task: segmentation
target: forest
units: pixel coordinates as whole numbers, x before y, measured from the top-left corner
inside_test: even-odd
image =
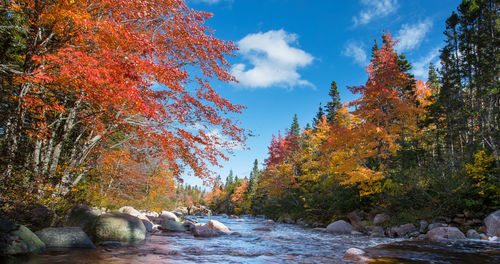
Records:
[[[465,213],[479,217],[500,208],[500,87],[499,71],[500,61],[500,25],[498,5],[495,1],[463,1],[446,21],[444,46],[440,51],[440,65],[430,65],[427,80],[418,80],[411,74],[412,64],[395,50],[396,41],[387,31],[373,44],[370,64],[366,69],[367,79],[366,84],[348,88],[358,98],[349,102],[341,102],[336,81],[332,81],[324,110],[321,104],[310,125],[300,129],[296,114],[288,130],[274,136],[268,147],[268,156],[261,165],[256,159],[250,174],[239,178],[230,173],[225,183],[217,182],[207,197],[207,202],[214,211],[239,214],[263,214],[275,219],[303,219],[307,222],[329,223],[355,210],[393,215],[392,221],[398,223]]]
[[[102,0],[82,1],[2,0],[0,13],[0,201],[2,211],[20,205],[41,204],[62,212],[78,203],[111,208],[132,205],[138,208],[160,210],[181,205],[207,204],[216,212],[234,214],[263,214],[272,218],[301,218],[328,223],[355,209],[390,213],[397,221],[467,212],[481,216],[500,207],[500,78],[500,22],[496,0],[463,1],[446,21],[444,46],[440,52],[440,64],[430,66],[427,80],[418,80],[411,74],[412,64],[395,47],[397,40],[387,31],[373,44],[370,64],[366,68],[366,84],[347,88],[358,98],[349,102],[341,101],[336,82],[332,81],[324,109],[321,104],[311,124],[301,128],[295,115],[289,128],[276,134],[268,147],[268,157],[261,164],[255,159],[250,175],[229,175],[224,182],[210,169],[231,157],[232,144],[244,144],[249,133],[235,118],[246,106],[231,103],[213,88],[211,79],[226,83],[236,82],[226,58],[235,55],[238,48],[234,42],[217,39],[212,29],[205,24],[212,14],[190,8],[182,0]],[[213,188],[207,194],[202,187],[183,184],[182,176],[191,171]]]

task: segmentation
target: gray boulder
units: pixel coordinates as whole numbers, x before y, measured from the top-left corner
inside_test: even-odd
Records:
[[[438,227],[431,230],[426,234],[426,238],[432,241],[438,241],[450,239],[463,239],[467,238],[465,236],[458,228],[454,227]]]
[[[467,231],[466,236],[467,238],[472,239],[481,239],[481,237],[479,233],[475,230],[473,229],[471,229]]]
[[[119,212],[131,215],[136,217],[140,219],[143,223],[145,227],[147,232],[152,232],[153,228],[153,224],[145,214],[141,212],[130,206],[124,206],[119,209]]]
[[[376,225],[382,225],[389,221],[390,219],[390,217],[386,214],[376,214],[373,220],[373,224]]]
[[[71,227],[80,227],[86,234],[92,238],[94,235],[94,226],[96,221],[99,216],[94,210],[87,206],[80,204],[81,205],[76,205],[71,208],[66,215],[65,219],[62,226]]]
[[[35,233],[34,233],[25,226],[23,225],[18,226],[16,225],[14,230],[9,230],[9,232],[0,232],[0,255],[14,255],[18,254],[39,253],[43,252],[46,248],[45,243],[38,238]]]
[[[164,219],[161,226],[162,230],[174,232],[183,232],[187,230],[185,226],[181,223],[177,221],[166,219]]]
[[[223,224],[216,220],[210,220],[204,225],[200,225],[195,227],[193,231],[193,235],[199,237],[213,237],[217,236],[226,235],[230,232],[230,229],[228,228]]]
[[[350,224],[343,220],[339,220],[332,223],[327,226],[326,231],[333,233],[340,234],[350,234],[354,229],[351,224]]]
[[[404,237],[408,236],[412,233],[418,230],[417,229],[413,224],[412,224],[411,223],[407,224],[401,225],[397,227],[393,227],[388,230],[388,235],[391,237]]]
[[[420,220],[419,223],[419,231],[420,233],[424,233],[428,226],[429,226],[428,222],[424,220]]]
[[[349,248],[345,253],[343,257],[344,259],[348,259],[350,260],[366,262],[371,260],[371,259],[365,256],[365,251],[362,250],[357,248]]]
[[[177,216],[173,213],[168,211],[162,211],[160,216],[162,219],[171,220],[178,222],[179,222],[179,220]]]
[[[85,232],[79,227],[59,227],[57,228],[53,227],[45,228],[34,233],[45,243],[47,248],[95,248],[95,246]]]
[[[97,241],[108,241],[131,242],[135,242],[144,240],[146,236],[146,228],[141,220],[141,219],[131,215],[122,213],[113,212],[99,216],[96,222],[95,227],[95,235]]]
[[[364,223],[362,222],[362,218],[358,212],[356,211],[354,211],[347,214],[347,216],[352,226],[358,230],[364,230]]]
[[[500,210],[497,210],[489,215],[485,218],[484,223],[486,227],[486,233],[491,236],[495,236],[500,237]]]

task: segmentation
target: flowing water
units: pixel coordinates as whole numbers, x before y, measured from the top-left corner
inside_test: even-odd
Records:
[[[366,236],[332,235],[321,230],[286,224],[266,224],[263,219],[255,218],[242,218],[246,222],[237,222],[236,219],[231,219],[216,216],[197,219],[202,223],[214,218],[240,234],[213,238],[196,238],[187,233],[168,233],[160,232],[153,234],[139,244],[127,245],[117,248],[107,248],[67,250],[54,250],[38,255],[0,259],[0,263],[24,264],[91,263],[140,263],[144,264],[149,263],[352,263],[354,262],[342,259],[344,252],[351,247],[364,248],[369,257],[374,259],[373,263],[454,263],[500,263],[500,243],[465,240],[446,243],[428,243],[420,241],[405,241],[386,238],[370,238]],[[253,231],[252,228],[268,226],[272,231]]]

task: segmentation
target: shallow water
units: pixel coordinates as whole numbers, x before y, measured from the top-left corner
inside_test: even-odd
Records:
[[[370,238],[366,236],[332,235],[321,230],[286,224],[265,224],[262,219],[243,218],[246,222],[238,222],[234,219],[223,218],[215,216],[198,219],[202,224],[211,219],[218,220],[240,235],[225,236],[214,238],[196,238],[186,233],[155,233],[139,244],[125,246],[118,248],[107,248],[68,250],[54,250],[38,255],[0,259],[0,263],[24,264],[81,263],[221,263],[353,263],[342,259],[344,252],[351,247],[363,248],[376,263],[500,263],[500,243],[486,242],[467,240],[450,243],[427,243],[419,241],[404,241],[386,238]],[[272,231],[255,231],[251,229],[264,226],[270,227]]]

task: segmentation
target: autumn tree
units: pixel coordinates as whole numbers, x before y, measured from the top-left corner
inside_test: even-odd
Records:
[[[10,35],[20,39],[21,49],[12,44],[1,52],[12,54],[10,61],[1,61],[2,99],[0,133],[5,140],[1,142],[0,151],[5,159],[1,159],[3,189],[12,187],[20,176],[35,192],[38,183],[51,184],[59,190],[55,195],[63,195],[91,174],[106,152],[122,148],[127,144],[140,148],[145,155],[163,163],[171,176],[178,177],[186,166],[201,178],[211,177],[207,165],[216,165],[220,158],[226,159],[228,144],[244,141],[244,133],[226,113],[239,113],[243,107],[231,103],[217,94],[210,84],[211,79],[227,82],[236,80],[228,73],[228,64],[224,57],[236,49],[232,42],[219,40],[213,35],[213,31],[204,24],[211,14],[190,9],[181,0],[163,1],[100,0],[96,1],[36,1],[18,0],[7,1],[1,17],[18,24],[22,33]],[[211,131],[220,131],[223,135],[215,136]]]

